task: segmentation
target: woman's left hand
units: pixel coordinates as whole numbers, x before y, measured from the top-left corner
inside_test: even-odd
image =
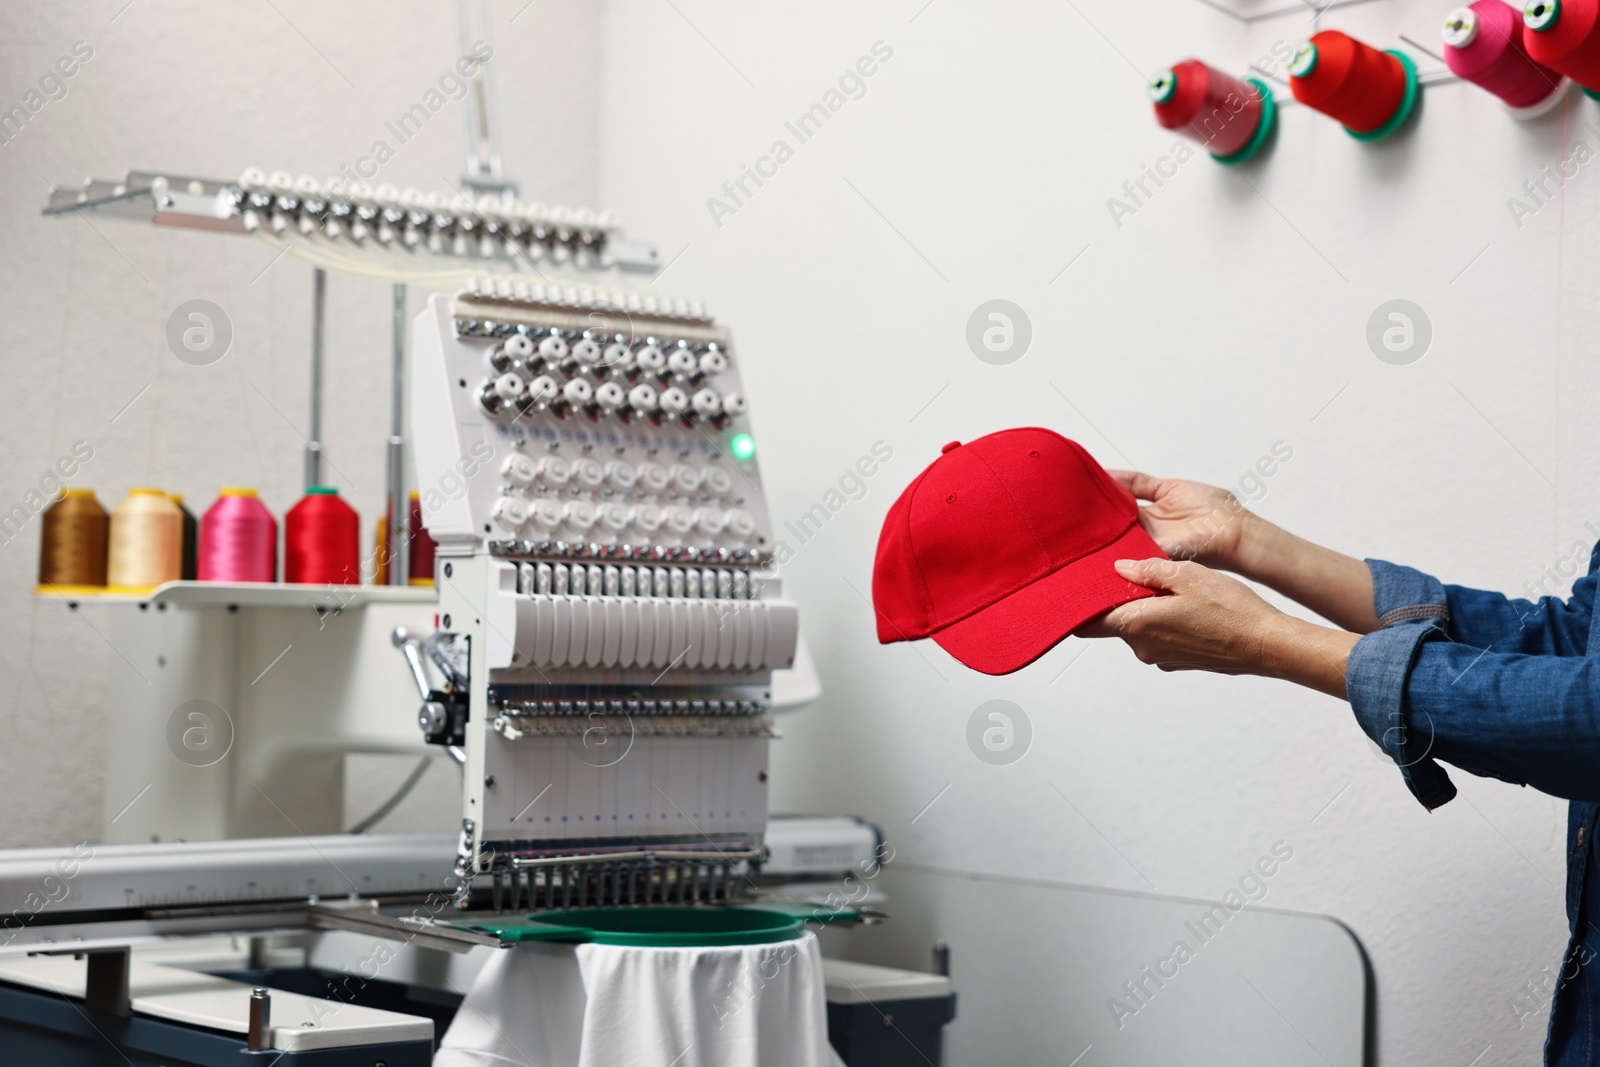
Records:
[[[1122,577],[1163,594],[1118,606],[1077,629],[1078,637],[1119,637],[1127,643],[1141,662],[1153,664],[1165,671],[1200,670],[1226,674],[1255,674],[1283,678],[1341,697],[1345,696],[1344,667],[1357,636],[1295,619],[1272,607],[1242,582],[1193,562],[1150,559],[1118,561],[1115,566]]]

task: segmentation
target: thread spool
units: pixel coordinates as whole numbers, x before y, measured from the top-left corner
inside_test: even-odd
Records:
[[[1571,78],[1591,97],[1600,99],[1600,0],[1528,0],[1523,9],[1524,34],[1521,41],[1529,56],[1538,62]]]
[[[183,580],[195,580],[197,573],[198,522],[195,516],[184,504],[184,497],[180,494],[168,493],[168,497],[179,510],[182,520],[182,538],[180,575]]]
[[[375,522],[374,555],[375,565],[373,582],[377,585],[382,586],[389,584],[390,553],[388,548],[389,534],[389,523],[387,517],[393,510],[389,507],[385,507],[385,517]]]
[[[1161,127],[1178,131],[1206,146],[1214,159],[1228,165],[1241,163],[1257,154],[1275,126],[1276,106],[1270,89],[1258,79],[1239,80],[1212,68],[1197,59],[1187,59],[1153,77],[1147,89]]]
[[[183,519],[181,511],[161,490],[152,488],[132,488],[128,497],[113,510],[109,521],[107,588],[111,592],[144,593],[163,583],[180,579],[182,572]]]
[[[1497,96],[1515,117],[1527,119],[1543,114],[1559,102],[1569,81],[1564,75],[1534,60],[1525,50],[1522,15],[1503,0],[1477,0],[1469,6],[1457,8],[1446,17],[1443,33],[1445,63],[1455,74]]]
[[[1289,67],[1291,91],[1298,101],[1339,121],[1350,135],[1361,140],[1378,140],[1393,134],[1414,111],[1418,91],[1417,72],[1411,59],[1397,50],[1379,51],[1337,30],[1323,30],[1299,45]]]
[[[433,587],[434,583],[434,561],[436,544],[421,523],[420,493],[414,489],[409,496],[407,527],[409,549],[407,579],[407,585]],[[377,523],[375,539],[377,561],[374,582],[379,585],[389,584],[390,554],[388,550],[389,525],[387,518]]]
[[[89,489],[66,489],[43,514],[37,592],[66,594],[103,592],[107,582],[107,559],[110,517]]]
[[[360,583],[360,540],[358,516],[333,487],[316,486],[308,488],[306,496],[288,511],[285,521],[284,581],[291,583],[347,585]]]
[[[212,582],[273,582],[276,578],[277,523],[254,489],[230,486],[221,488],[218,499],[206,511],[200,523],[197,580]]]
[[[408,513],[408,531],[411,537],[410,546],[408,584],[415,586],[431,586],[435,584],[435,560],[436,544],[422,523],[420,496],[415,490],[410,493]]]

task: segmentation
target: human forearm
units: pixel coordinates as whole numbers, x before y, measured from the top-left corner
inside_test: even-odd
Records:
[[[1379,627],[1371,573],[1365,562],[1305,540],[1249,512],[1240,516],[1241,526],[1237,547],[1225,566],[1245,577],[1264,584],[1354,634],[1365,634]]]
[[[1360,638],[1357,634],[1316,624],[1282,615],[1264,636],[1257,668],[1251,672],[1292,682],[1341,699],[1347,699],[1346,676],[1349,653]]]

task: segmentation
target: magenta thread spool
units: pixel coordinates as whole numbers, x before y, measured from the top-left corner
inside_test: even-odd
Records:
[[[1455,9],[1446,18],[1443,32],[1445,61],[1453,73],[1497,96],[1516,118],[1532,118],[1547,112],[1562,99],[1568,81],[1562,74],[1533,60],[1523,45],[1523,14],[1501,0],[1477,0],[1469,6]]]
[[[217,500],[205,513],[200,524],[197,576],[200,581],[227,582],[273,582],[276,578],[277,523],[253,488],[223,487]]]

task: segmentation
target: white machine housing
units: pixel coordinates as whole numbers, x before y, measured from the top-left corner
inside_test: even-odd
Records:
[[[772,671],[794,666],[799,618],[771,565],[772,534],[730,336],[697,307],[672,310],[606,300],[604,307],[575,308],[570,294],[487,289],[433,297],[416,321],[410,396],[423,524],[437,543],[438,625],[460,665],[455,689],[466,689],[465,770],[459,873],[509,875],[513,907],[526,891],[529,906],[730,898],[758,870],[766,821]]]

